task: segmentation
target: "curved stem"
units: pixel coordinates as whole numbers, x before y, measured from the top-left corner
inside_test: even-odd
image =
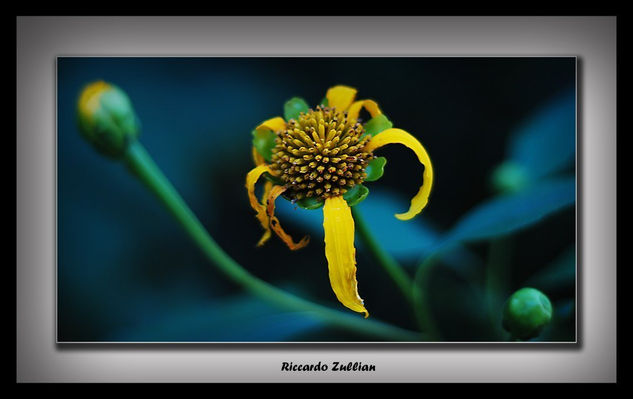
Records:
[[[410,305],[414,306],[413,297],[413,282],[394,258],[389,255],[380,245],[376,239],[372,234],[366,222],[357,206],[351,208],[355,223],[361,238],[381,266],[387,273],[399,289]]]
[[[137,177],[151,190],[173,215],[210,261],[231,280],[256,296],[290,310],[311,312],[317,317],[327,322],[374,337],[388,340],[415,341],[421,339],[419,334],[381,322],[372,320],[366,320],[359,316],[346,314],[308,301],[281,290],[252,275],[226,253],[213,239],[173,186],[156,165],[140,143],[135,141],[129,145],[125,158],[126,163],[131,172]]]
[[[435,323],[430,304],[428,293],[430,275],[438,260],[441,256],[441,252],[436,252],[435,254],[428,256],[422,264],[418,268],[415,275],[413,293],[416,306],[414,308],[420,329],[428,335],[428,339],[434,341],[440,339],[440,333]]]
[[[488,313],[492,331],[496,339],[501,339],[506,334],[501,327],[501,317],[504,299],[509,295],[508,288],[508,283],[510,276],[510,266],[512,247],[512,237],[504,237],[495,239],[490,242],[489,248],[488,261],[486,269],[486,279],[485,284],[486,300],[488,308]]]

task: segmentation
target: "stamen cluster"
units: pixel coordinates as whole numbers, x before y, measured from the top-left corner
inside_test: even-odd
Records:
[[[272,168],[288,187],[287,196],[294,200],[313,197],[327,198],[342,195],[355,185],[361,183],[366,177],[365,168],[374,155],[363,150],[370,137],[360,138],[364,131],[362,125],[354,120],[354,124],[348,120],[346,112],[337,112],[335,108],[317,106],[315,111],[311,109],[306,113],[302,112],[297,120],[289,119],[286,130],[277,132],[276,144],[272,156]]]

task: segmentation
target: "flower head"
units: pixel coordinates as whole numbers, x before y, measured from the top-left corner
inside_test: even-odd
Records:
[[[308,245],[309,237],[304,237],[297,243],[284,231],[274,213],[276,197],[281,196],[306,209],[323,209],[325,240],[325,251],[332,288],[340,303],[357,312],[368,314],[357,288],[354,237],[354,221],[350,208],[365,199],[369,191],[362,183],[377,180],[382,176],[386,158],[375,156],[374,151],[387,144],[402,144],[413,150],[424,167],[421,187],[412,200],[408,212],[394,215],[401,220],[409,220],[419,213],[427,204],[433,180],[433,172],[430,160],[423,146],[415,137],[403,130],[395,128],[373,100],[355,100],[357,90],[346,86],[336,86],[329,89],[321,105],[311,108],[300,98],[292,98],[284,106],[284,117],[275,117],[262,122],[253,132],[253,157],[256,167],[247,174],[246,185],[251,206],[265,231],[257,246],[263,245],[271,236],[273,230],[293,251]],[[255,195],[255,184],[262,175],[266,178],[263,195],[260,202]],[[364,125],[358,117],[363,108],[372,116]]]
[[[128,96],[119,88],[109,83],[102,81],[97,81],[85,86],[80,95],[77,105],[77,114],[80,133],[88,141],[101,153],[111,157],[117,158],[123,155],[129,143],[138,137],[140,130],[140,125]]]

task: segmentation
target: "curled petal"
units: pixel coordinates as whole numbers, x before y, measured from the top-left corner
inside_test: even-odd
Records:
[[[263,164],[257,166],[248,173],[246,179],[246,186],[251,207],[257,212],[256,217],[265,231],[257,246],[261,246],[270,238],[271,234],[269,224],[269,219],[266,211],[266,207],[262,204],[265,202],[259,203],[255,194],[255,185],[262,174],[267,172],[272,174],[270,167],[267,165]]]
[[[254,163],[257,166],[265,164],[265,160],[263,156],[259,153],[255,147],[253,145],[252,150],[252,155]]]
[[[273,184],[271,181],[266,181],[265,184],[261,199],[261,202],[263,205],[270,194]],[[261,238],[257,244],[258,247],[263,246],[265,242],[266,242],[270,239],[271,235],[271,233],[270,228],[266,225],[264,234],[263,234]]]
[[[291,236],[286,233],[281,226],[277,217],[274,216],[275,202],[276,198],[285,191],[286,191],[287,187],[277,185],[272,187],[268,196],[267,213],[270,228],[282,239],[291,250],[297,250],[306,246],[309,241],[309,236],[305,236],[297,243],[294,242]]]
[[[411,200],[410,210],[405,213],[394,215],[401,220],[408,220],[419,214],[427,204],[433,181],[433,168],[429,157],[425,149],[422,145],[414,136],[403,130],[395,128],[391,128],[383,131],[371,138],[365,148],[366,151],[371,152],[382,146],[395,143],[404,145],[414,151],[417,156],[419,161],[424,165],[423,183],[418,192]]]
[[[275,132],[286,129],[286,124],[285,120],[281,117],[274,117],[263,122],[258,126],[257,126],[256,130],[260,130],[264,129],[269,130]]]
[[[356,95],[357,90],[347,86],[339,85],[331,88],[327,91],[326,96],[328,103],[328,107],[335,107],[337,110],[342,111],[346,110],[352,103]]]
[[[357,120],[360,112],[363,107],[369,112],[372,117],[382,114],[381,110],[376,102],[372,100],[360,100],[355,102],[349,107],[348,112],[348,120]]]
[[[358,293],[356,275],[356,266],[354,240],[354,222],[350,208],[345,200],[341,196],[326,198],[323,209],[325,241],[325,252],[328,264],[330,283],[339,301],[348,308],[356,312],[365,313],[366,319],[369,315],[362,300]]]

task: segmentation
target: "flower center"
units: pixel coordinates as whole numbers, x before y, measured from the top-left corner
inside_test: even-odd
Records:
[[[281,179],[289,188],[287,195],[294,200],[312,197],[328,198],[341,195],[366,178],[365,168],[369,160],[373,158],[373,154],[364,150],[370,137],[359,138],[365,131],[360,123],[348,120],[346,112],[337,112],[335,108],[317,106],[315,111],[311,109],[306,113],[301,113],[298,120],[292,119],[288,122],[286,130],[277,132],[276,144],[272,156],[272,169],[278,171]]]

